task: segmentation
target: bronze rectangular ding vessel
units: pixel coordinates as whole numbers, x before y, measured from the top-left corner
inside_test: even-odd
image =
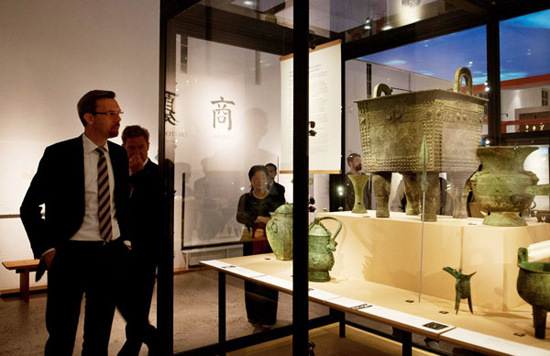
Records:
[[[466,68],[459,68],[456,73],[453,91],[437,89],[391,95],[391,89],[385,84],[380,84],[375,87],[375,98],[357,101],[359,115],[363,162],[366,171],[374,173],[373,180],[378,203],[379,195],[382,200],[377,206],[377,217],[388,217],[387,202],[389,191],[388,185],[391,181],[391,172],[398,172],[404,175],[407,203],[407,214],[415,215],[419,213],[418,186],[423,165],[419,157],[424,138],[427,145],[427,154],[426,167],[429,185],[426,195],[425,221],[435,221],[439,199],[439,187],[438,172],[447,172],[452,189],[453,203],[453,217],[467,217],[465,201],[462,197],[466,181],[477,169],[480,164],[475,151],[480,145],[483,118],[486,99],[473,96],[471,72]],[[462,93],[462,79],[465,79],[467,93]]]

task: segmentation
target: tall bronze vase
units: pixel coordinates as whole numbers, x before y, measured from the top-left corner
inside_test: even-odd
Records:
[[[351,173],[348,177],[352,183],[354,188],[354,193],[355,199],[354,206],[351,213],[355,213],[362,214],[367,213],[367,210],[365,206],[364,197],[364,190],[367,183],[370,177],[369,175],[351,175]]]

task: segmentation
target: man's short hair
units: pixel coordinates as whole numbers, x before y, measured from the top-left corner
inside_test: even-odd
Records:
[[[84,114],[89,113],[95,113],[96,107],[96,101],[103,98],[114,99],[116,95],[113,91],[101,90],[92,90],[84,95],[79,101],[77,105],[78,114],[83,125],[86,127],[87,123],[84,118]]]
[[[125,144],[128,138],[143,137],[148,144],[149,140],[149,133],[147,129],[142,127],[138,125],[130,125],[132,126],[127,126],[123,131],[122,136],[122,140],[123,144]]]
[[[349,165],[354,162],[355,157],[360,157],[360,154],[356,153],[351,153],[347,158],[347,164]]]
[[[277,171],[277,166],[275,164],[271,163],[267,163],[265,166],[266,168],[268,167],[272,167],[275,171],[276,173]]]

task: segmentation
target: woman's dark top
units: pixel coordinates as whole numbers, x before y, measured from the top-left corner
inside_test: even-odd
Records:
[[[238,203],[237,220],[238,222],[243,224],[248,228],[252,228],[257,217],[259,216],[270,217],[270,212],[274,212],[277,208],[285,202],[281,196],[268,194],[264,199],[258,199],[251,193],[246,193],[241,196]]]
[[[253,324],[268,325],[274,325],[276,321],[278,297],[278,291],[273,289],[250,282],[245,281],[245,302],[248,320]],[[237,217],[238,222],[244,224],[247,228],[243,233],[242,241],[248,229],[250,236],[254,236],[254,228],[257,228],[261,225],[264,230],[266,225],[258,223],[255,227],[255,221],[258,216],[270,217],[270,212],[274,212],[277,208],[285,202],[282,196],[268,194],[264,199],[257,199],[251,192],[242,195],[239,200],[238,206]],[[243,256],[272,252],[266,239],[261,239],[257,240],[250,240],[243,244]]]

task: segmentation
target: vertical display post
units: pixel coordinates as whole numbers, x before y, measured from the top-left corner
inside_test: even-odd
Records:
[[[487,62],[488,84],[490,89],[489,93],[488,114],[488,136],[491,146],[500,145],[501,127],[501,99],[500,64],[500,44],[499,21],[493,14],[489,19],[487,26]]]
[[[309,166],[308,123],[309,113],[308,102],[309,94],[308,90],[309,86],[309,0],[295,2],[293,16],[294,31],[293,46],[294,59],[293,66],[293,125],[294,129],[293,146],[293,156],[294,178],[293,197],[294,205],[293,216],[294,220],[293,231],[294,240],[293,279],[293,355],[307,355],[308,345],[308,186]]]
[[[164,192],[162,211],[162,235],[158,268],[157,289],[157,325],[159,333],[160,355],[173,355],[174,333],[173,320],[174,310],[173,305],[174,297],[173,293],[174,245],[173,227],[174,215],[173,209],[174,203],[173,199],[174,183],[174,155],[173,146],[166,143],[165,106],[165,93],[175,84],[167,78],[175,78],[174,68],[175,56],[174,52],[175,40],[175,32],[169,29],[169,21],[166,13],[161,10],[160,29],[160,52],[159,65],[160,69],[159,86],[159,171],[161,175],[162,192]],[[166,1],[161,1],[161,9],[166,8]]]

